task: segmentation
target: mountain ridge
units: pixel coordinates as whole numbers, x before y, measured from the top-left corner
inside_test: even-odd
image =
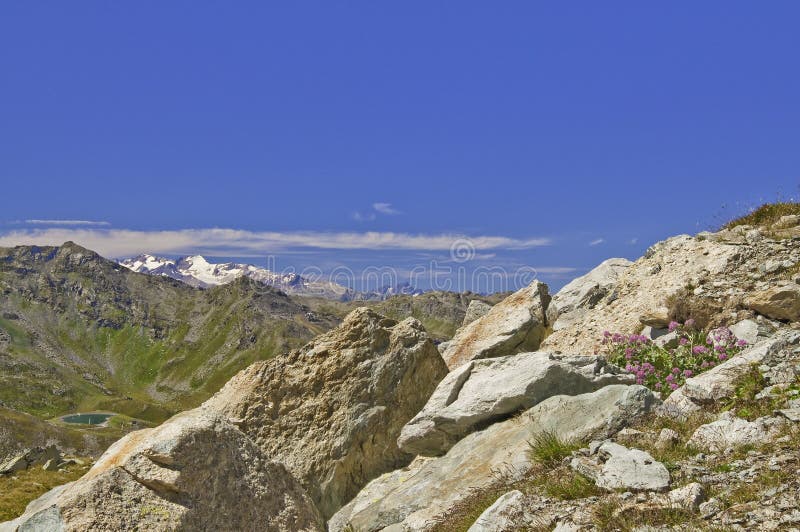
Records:
[[[406,282],[369,291],[358,291],[332,281],[313,280],[293,272],[279,273],[249,264],[231,262],[217,263],[210,262],[202,255],[193,255],[172,259],[146,254],[141,254],[137,256],[118,260],[119,264],[135,272],[172,278],[195,287],[206,288],[229,283],[240,277],[245,277],[283,291],[290,295],[297,296],[319,297],[341,301],[365,301],[382,300],[395,295],[417,295],[424,292]]]

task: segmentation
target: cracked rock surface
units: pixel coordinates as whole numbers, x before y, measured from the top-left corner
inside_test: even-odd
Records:
[[[218,416],[199,408],[174,417],[159,427],[131,433],[114,444],[83,478],[59,487],[32,502],[20,518],[0,526],[2,532],[19,530],[49,532],[98,530],[250,530],[257,522],[260,530],[277,531],[291,530],[306,531],[324,531],[324,523],[310,498],[283,465],[268,459],[258,447],[237,428]]]

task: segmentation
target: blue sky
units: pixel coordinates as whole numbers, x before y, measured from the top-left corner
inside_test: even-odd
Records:
[[[4,2],[0,8],[0,180],[3,200],[0,212],[0,245],[76,240],[111,256],[151,250],[167,256],[197,252],[261,264],[274,257],[279,268],[393,266],[404,272],[431,261],[453,264],[450,243],[467,238],[475,250],[459,267],[535,268],[554,287],[610,256],[638,257],[650,244],[671,235],[708,229],[762,201],[797,196],[800,171],[800,39],[798,2],[376,2],[85,2]]]

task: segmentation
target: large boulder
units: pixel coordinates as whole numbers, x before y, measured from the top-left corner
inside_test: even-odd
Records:
[[[791,330],[781,332],[746,349],[739,354],[706,372],[686,380],[683,386],[672,393],[665,401],[660,411],[665,416],[682,419],[699,410],[705,405],[710,405],[733,395],[738,381],[756,366],[767,379],[769,384],[791,384],[800,370],[797,364],[800,354],[794,352],[800,341],[800,332]]]
[[[611,293],[621,274],[634,263],[624,258],[612,258],[604,261],[586,274],[573,280],[563,287],[553,298],[552,304],[558,309],[558,318],[552,326],[555,331],[566,327],[570,324],[580,321],[587,310],[593,308],[603,299]]]
[[[407,465],[414,457],[399,449],[396,442],[402,428],[424,405],[447,369],[437,349],[417,320],[409,318],[399,323],[381,316],[365,307],[350,313],[339,327],[317,338],[302,348],[268,361],[255,363],[237,375],[206,403],[207,407],[228,417],[256,442],[266,455],[284,464],[309,492],[323,514],[328,517],[349,500],[370,480],[385,472]]]
[[[551,298],[546,284],[536,281],[516,292],[497,304],[482,317],[459,329],[442,354],[448,368],[453,369],[471,360],[496,357],[537,350],[546,333],[548,325],[548,309]]]
[[[548,398],[557,395],[575,395],[592,392],[608,384],[631,384],[634,378],[607,364],[602,356],[562,356],[539,352],[533,352],[494,358],[473,360],[451,371],[436,389],[423,409],[403,429],[397,443],[401,449],[412,454],[434,456],[443,454],[463,437],[489,422],[498,420],[527,409]]]
[[[747,307],[763,315],[776,320],[794,321],[800,321],[800,285],[790,282],[784,284],[771,287],[765,290],[759,291],[752,294],[746,299],[745,304]]]
[[[597,446],[590,446],[595,452],[591,457],[579,456],[572,459],[570,467],[593,480],[597,486],[608,490],[661,491],[666,490],[670,483],[670,474],[666,467],[661,463],[655,460],[649,453],[636,449],[630,449],[617,443],[607,441]]]
[[[83,478],[53,490],[31,503],[21,517],[0,526],[0,530],[55,532],[95,530],[222,530],[324,531],[324,523],[311,499],[283,465],[272,461],[242,432],[219,416],[201,408],[175,416],[157,428],[130,433],[111,446]]]
[[[697,428],[687,443],[687,445],[706,451],[719,452],[746,445],[764,445],[779,436],[785,422],[782,418],[766,417],[759,418],[751,422],[734,416],[731,412],[724,412],[718,420],[701,426]]]
[[[513,480],[524,475],[531,469],[530,440],[536,434],[548,430],[564,440],[585,440],[607,438],[651,410],[659,402],[647,388],[641,386],[610,385],[590,394],[551,397],[518,416],[492,425],[484,430],[470,434],[457,443],[443,456],[434,458],[418,457],[409,467],[388,473],[370,482],[355,498],[332,517],[328,523],[330,531],[355,530],[370,532],[394,525],[397,530],[428,530],[433,527],[437,517],[468,497],[474,490],[484,489],[496,482],[498,474]]]

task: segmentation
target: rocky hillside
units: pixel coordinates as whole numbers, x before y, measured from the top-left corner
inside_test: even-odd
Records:
[[[677,237],[656,245],[635,263],[612,259],[553,295],[538,281],[491,306],[476,302],[451,340],[436,347],[418,319],[395,321],[366,308],[351,311],[339,327],[286,354],[250,365],[201,406],[173,417],[159,427],[131,433],[111,447],[86,475],[33,501],[19,519],[0,525],[0,531],[101,529],[406,531],[463,530],[474,532],[525,530],[791,530],[800,526],[800,278],[797,274],[800,216],[780,218],[760,227],[736,226],[718,233]]]
[[[757,315],[779,320],[798,320],[800,309],[784,306],[782,293],[787,289],[791,293],[797,285],[793,280],[800,272],[800,231],[795,216],[789,216],[770,225],[758,227],[739,225],[714,233],[701,233],[693,237],[686,235],[677,236],[652,246],[643,257],[632,263],[623,259],[607,261],[585,276],[570,283],[555,297],[555,303],[562,311],[543,347],[553,351],[593,353],[599,350],[604,331],[637,332],[666,328],[671,320],[684,321],[690,318],[697,320],[704,326],[732,324]]]

